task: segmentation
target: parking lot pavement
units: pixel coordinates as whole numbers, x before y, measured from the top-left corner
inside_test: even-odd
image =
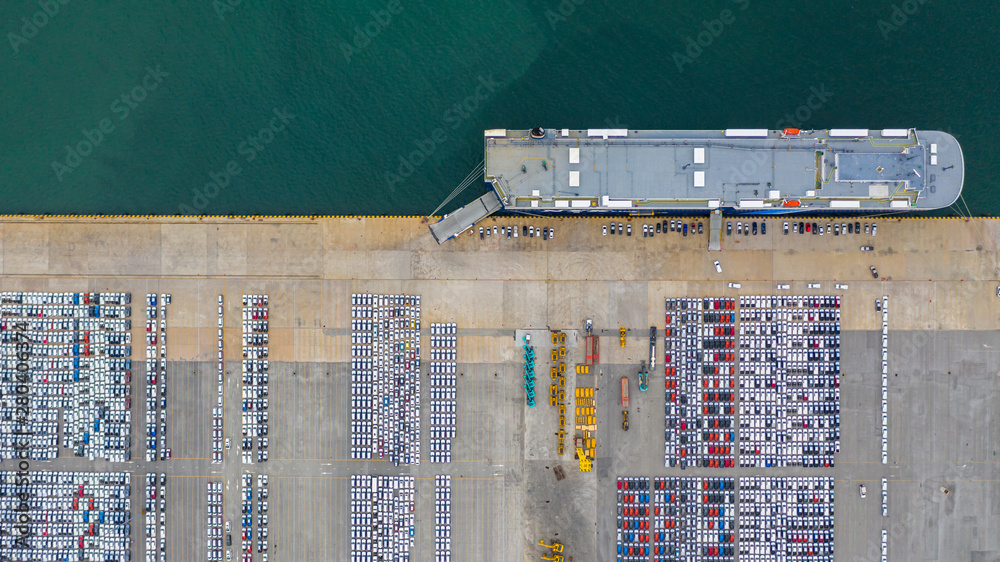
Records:
[[[428,491],[437,472],[453,475],[453,559],[497,551],[503,559],[536,558],[538,538],[559,539],[576,560],[611,560],[614,550],[613,493],[604,493],[619,475],[724,476],[663,468],[663,402],[652,374],[649,393],[633,392],[629,433],[622,433],[616,380],[633,374],[648,348],[637,332],[662,322],[664,297],[774,293],[776,280],[791,284],[790,294],[829,294],[834,281],[851,284],[843,294],[842,445],[833,474],[838,490],[837,559],[864,559],[887,528],[890,556],[918,560],[994,557],[1000,550],[996,529],[1000,508],[994,475],[996,335],[1000,320],[994,269],[1000,221],[881,220],[874,252],[859,252],[853,237],[783,236],[776,229],[714,255],[704,253],[704,239],[657,236],[641,246],[634,237],[601,237],[596,220],[560,220],[560,236],[543,245],[522,241],[482,253],[477,236],[437,247],[418,219],[229,220],[123,219],[124,224],[27,218],[2,223],[5,290],[107,290],[172,293],[168,361],[171,462],[148,464],[139,459],[125,465],[140,478],[147,470],[168,473],[170,557],[202,558],[204,544],[183,545],[180,533],[204,537],[204,481],[211,476],[224,479],[227,520],[239,522],[238,479],[244,467],[230,449],[222,466],[209,463],[209,397],[215,399],[216,299],[221,292],[234,304],[242,294],[269,293],[274,311],[272,401],[275,450],[265,469],[271,476],[273,560],[342,559],[350,527],[338,524],[347,508],[348,474],[411,474]],[[393,469],[388,463],[349,461],[348,428],[350,295],[357,292],[421,294],[423,322],[456,322],[460,324],[457,434],[451,464]],[[514,330],[560,328],[574,338],[589,317],[600,331],[632,327],[625,350],[603,336],[602,364],[579,383],[596,388],[598,457],[591,473],[581,474],[571,455],[554,455],[556,416],[546,403],[527,411],[519,383],[520,353]],[[881,322],[873,309],[875,296],[890,295],[889,465],[881,465],[879,446]],[[426,553],[432,544],[431,505],[418,501],[415,549]],[[62,456],[45,469],[114,470],[122,465]],[[229,377],[225,388],[227,437],[239,428],[238,390]],[[889,518],[881,517],[878,481],[889,479]],[[144,384],[133,384],[133,414],[141,420]],[[88,260],[114,246],[128,259]],[[724,470],[726,477],[760,474],[760,468]],[[783,474],[815,477],[817,470],[788,467]],[[226,312],[228,331],[239,331],[234,308]],[[48,240],[40,257],[28,240]],[[712,260],[721,260],[725,278],[717,280]],[[561,464],[567,479],[557,482],[551,469]],[[857,496],[859,482],[869,482],[867,499]],[[876,265],[884,280],[871,280],[868,265]],[[133,560],[139,559],[141,539],[133,545]],[[743,283],[739,291],[727,288],[729,280]],[[181,519],[191,513],[190,534]],[[195,481],[188,499],[185,480]]]

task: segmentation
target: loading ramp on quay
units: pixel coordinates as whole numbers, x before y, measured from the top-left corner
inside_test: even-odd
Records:
[[[490,191],[471,203],[445,216],[437,222],[430,225],[430,230],[436,241],[440,244],[474,226],[477,222],[498,211],[502,206],[499,198],[494,191]]]

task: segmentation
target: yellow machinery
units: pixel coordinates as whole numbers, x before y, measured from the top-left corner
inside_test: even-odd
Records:
[[[577,456],[579,457],[580,467],[581,472],[588,472],[592,470],[591,461],[584,452],[582,447],[578,446],[576,448]]]
[[[589,470],[590,460],[596,458],[596,400],[594,396],[595,389],[591,387],[576,387],[575,394],[574,430],[575,442],[574,447],[577,447],[578,455],[581,459],[581,470]],[[587,459],[588,468],[583,469],[583,459]],[[583,454],[578,453],[582,448]]]
[[[553,362],[559,361],[558,360],[558,354],[557,350],[553,349],[552,351],[551,349],[550,357]]]
[[[539,558],[542,560],[553,562],[564,562],[564,557],[558,554],[552,554],[550,555],[543,555]]]
[[[562,553],[564,550],[564,545],[555,541],[551,544],[546,544],[544,539],[539,541],[539,545],[550,549],[554,552],[558,553]]]
[[[557,332],[553,332],[552,335],[552,342],[553,346],[557,345],[559,340],[559,333]]]
[[[624,348],[626,344],[626,328],[624,327],[620,327],[620,345],[623,349]]]
[[[559,335],[559,341],[558,343],[563,346],[566,342],[566,337],[565,333],[560,332]]]

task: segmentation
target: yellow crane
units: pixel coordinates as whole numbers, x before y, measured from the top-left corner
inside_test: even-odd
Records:
[[[578,446],[577,445],[576,450],[579,459],[580,467],[581,472],[587,472],[591,471],[591,461],[585,454],[582,447]]]

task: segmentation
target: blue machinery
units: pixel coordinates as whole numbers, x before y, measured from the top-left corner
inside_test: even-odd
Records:
[[[525,381],[524,387],[527,394],[527,404],[530,408],[535,406],[535,379],[535,354],[532,347],[529,345],[530,337],[526,335],[522,337],[524,353],[523,357],[525,361],[523,377]]]

